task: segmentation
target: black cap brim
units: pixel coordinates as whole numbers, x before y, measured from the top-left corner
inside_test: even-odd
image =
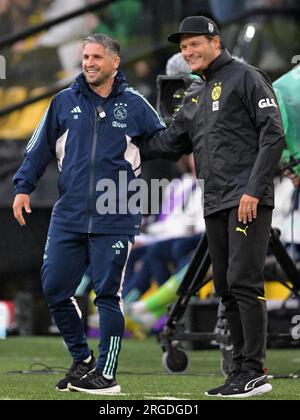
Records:
[[[181,36],[186,35],[192,35],[197,36],[206,35],[210,35],[215,36],[220,34],[205,32],[196,32],[192,31],[194,32],[181,32],[173,34],[172,34],[168,37],[168,41],[175,44],[180,44],[181,40]]]

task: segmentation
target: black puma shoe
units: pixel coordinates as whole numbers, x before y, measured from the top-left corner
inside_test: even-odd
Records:
[[[117,394],[121,392],[121,387],[117,383],[115,379],[108,379],[103,376],[99,371],[95,370],[95,371],[89,374],[85,377],[79,380],[73,380],[68,386],[69,390],[74,391],[97,395],[113,394]]]
[[[91,350],[91,358],[90,362],[74,362],[64,378],[59,381],[56,386],[56,389],[59,391],[65,392],[69,391],[68,386],[68,385],[72,380],[76,380],[80,379],[92,371],[96,368],[96,360],[94,356],[93,357],[93,353]]]
[[[267,376],[263,372],[259,373],[255,371],[251,370],[243,370],[229,385],[226,389],[223,390],[219,395],[220,397],[229,398],[247,398],[262,395],[268,393],[272,391],[272,386],[268,382]]]
[[[234,381],[236,377],[240,374],[240,371],[233,371],[228,377],[224,384],[216,388],[210,390],[205,393],[206,396],[212,397],[216,397],[220,395],[220,393],[228,387],[232,381]]]

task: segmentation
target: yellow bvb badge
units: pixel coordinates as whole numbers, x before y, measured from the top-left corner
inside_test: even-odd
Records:
[[[213,101],[218,101],[220,98],[222,94],[222,84],[220,83],[216,83],[214,88],[212,92],[212,97]]]

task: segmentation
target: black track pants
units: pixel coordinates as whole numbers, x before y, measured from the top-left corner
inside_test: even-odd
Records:
[[[212,258],[215,288],[218,295],[222,297],[222,301],[226,308],[226,313],[234,347],[234,361],[237,368],[253,369],[259,372],[263,371],[266,353],[267,315],[266,303],[264,291],[264,281],[263,272],[269,241],[272,216],[272,208],[263,206],[258,208],[258,216],[254,222],[244,225],[238,221],[238,209],[234,208],[217,213],[206,218],[206,226],[210,253]]]

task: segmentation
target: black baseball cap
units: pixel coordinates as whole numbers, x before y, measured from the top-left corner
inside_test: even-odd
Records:
[[[180,25],[179,32],[173,34],[168,37],[168,41],[172,43],[179,44],[181,39],[181,35],[189,34],[194,35],[192,34],[199,35],[207,35],[216,36],[220,34],[218,27],[214,21],[210,19],[205,16],[192,16],[184,19]]]

